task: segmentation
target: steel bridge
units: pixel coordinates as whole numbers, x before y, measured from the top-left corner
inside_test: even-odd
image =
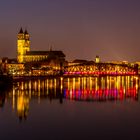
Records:
[[[93,63],[86,63],[75,65],[70,66],[66,66],[64,69],[64,75],[137,75],[138,73],[138,65],[121,64],[107,63],[95,63],[91,62]]]

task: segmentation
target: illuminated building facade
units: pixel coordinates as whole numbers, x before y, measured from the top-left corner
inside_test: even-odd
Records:
[[[24,33],[22,29],[23,28],[21,28],[18,34],[17,47],[17,59],[19,63],[24,63],[25,61],[25,57],[27,52],[30,51],[30,42],[29,35],[26,29]]]
[[[16,59],[10,59],[6,57],[4,58],[2,58],[0,63],[0,67],[3,74],[7,74],[18,75],[23,75],[24,73],[24,68],[25,70],[24,64],[20,63],[18,63]]]

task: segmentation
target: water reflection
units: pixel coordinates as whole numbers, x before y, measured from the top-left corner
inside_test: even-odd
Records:
[[[4,107],[5,102],[8,94],[9,94],[10,91],[11,93],[12,85],[13,84],[8,85],[10,84],[6,85],[4,85],[0,86],[0,108]]]
[[[13,87],[9,87],[7,91],[1,91],[0,98],[0,107],[4,107],[5,101],[10,102],[12,101],[12,107],[14,111],[15,109],[20,120],[26,120],[27,117],[29,113],[30,104],[31,100],[33,100],[37,99],[38,103],[40,103],[43,99],[47,100],[51,103],[54,99],[58,100],[60,104],[62,104],[64,99],[83,101],[113,101],[111,100],[118,101],[125,101],[123,100],[133,101],[131,100],[138,101],[139,81],[138,77],[132,76],[118,76],[116,77],[108,76],[106,77],[82,77],[68,78],[64,78],[42,79],[33,80],[21,81],[13,83]]]
[[[65,84],[64,97],[67,99],[77,100],[94,101],[102,101],[115,100],[119,100],[130,99],[138,100],[138,77],[130,76],[120,76],[114,77],[109,76],[105,77],[92,77],[72,78],[68,78]]]
[[[17,109],[17,113],[20,120],[25,119],[27,118],[29,110],[29,104],[31,100],[37,99],[39,104],[41,101],[41,99],[48,99],[51,103],[53,99],[59,99],[60,104],[61,103],[63,102],[62,97],[63,99],[63,91],[62,84],[63,86],[62,79],[57,78],[59,79],[50,79],[40,80],[42,79],[35,80],[23,81],[15,83],[13,87],[12,95],[13,101],[12,103],[13,109]]]
[[[0,107],[3,107],[5,103],[5,94],[3,93],[1,93],[0,98]]]

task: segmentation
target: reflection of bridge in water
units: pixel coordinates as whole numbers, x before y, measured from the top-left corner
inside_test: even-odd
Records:
[[[66,99],[82,101],[100,101],[121,100],[133,100],[137,101],[138,100],[139,80],[137,76],[106,76],[102,77],[76,77],[66,78],[66,77],[47,79],[41,79],[33,80],[21,81],[14,83],[13,87],[14,88],[7,93],[9,94],[2,94],[5,96],[0,97],[0,102],[3,102],[2,108],[4,105],[4,101],[11,102],[12,100],[12,108],[17,110],[17,114],[20,119],[26,118],[28,115],[30,102],[31,100],[36,101],[39,103],[44,100],[49,100],[47,101],[53,102],[54,100],[58,100],[58,102],[63,103],[63,99]]]
[[[92,77],[72,78],[68,78],[66,83],[66,87],[64,91],[64,97],[68,99],[80,100],[89,101],[101,101],[116,100],[120,100],[131,99],[138,100],[138,77],[130,76],[117,76],[115,77],[109,76],[105,77]]]
[[[138,65],[134,65],[122,64],[104,63],[100,63],[88,62],[88,63],[69,66],[65,67],[65,71],[64,74],[67,75],[89,75],[87,76],[92,75],[103,75],[101,76],[106,75],[137,75],[138,73]]]

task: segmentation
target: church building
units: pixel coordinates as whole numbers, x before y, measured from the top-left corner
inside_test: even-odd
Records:
[[[45,62],[51,60],[49,59],[53,60],[57,60],[58,63],[62,63],[65,62],[65,54],[61,51],[54,51],[51,49],[48,51],[31,51],[30,46],[30,37],[28,32],[27,31],[26,29],[24,32],[22,28],[21,28],[18,34],[17,43],[17,59],[18,63],[36,62]]]

